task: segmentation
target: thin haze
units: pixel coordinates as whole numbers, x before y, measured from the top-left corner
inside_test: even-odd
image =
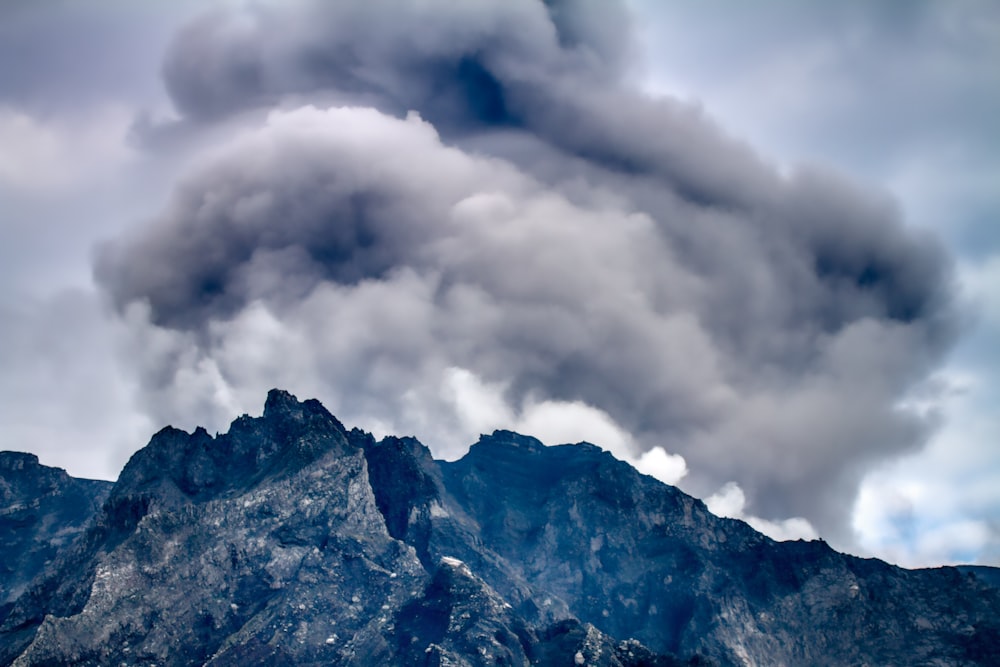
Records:
[[[842,547],[857,549],[852,515],[865,476],[886,463],[921,450],[939,424],[939,411],[914,406],[955,344],[961,323],[954,258],[934,234],[909,224],[891,194],[824,166],[777,167],[764,152],[734,138],[701,106],[639,87],[634,76],[639,45],[633,17],[624,3],[521,0],[468,3],[436,1],[346,3],[307,2],[224,4],[201,14],[178,11],[159,62],[165,99],[143,86],[145,113],[128,119],[127,156],[107,156],[109,164],[134,164],[134,182],[152,196],[122,201],[131,218],[106,227],[90,258],[105,310],[96,312],[90,292],[67,303],[103,323],[85,327],[99,353],[125,369],[115,393],[136,424],[224,427],[237,413],[255,411],[272,385],[319,398],[343,420],[382,433],[415,434],[440,457],[457,458],[481,431],[508,426],[553,439],[592,439],[648,470],[781,537],[821,535]],[[24,357],[49,348],[30,333],[44,328],[58,348],[64,311],[45,298],[19,317]],[[80,383],[101,372],[84,366]]]

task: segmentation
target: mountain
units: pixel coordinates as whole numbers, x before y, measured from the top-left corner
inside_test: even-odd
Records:
[[[502,430],[483,437],[457,462],[436,461],[415,438],[376,438],[358,429],[348,430],[319,403],[272,390],[261,418],[241,416],[223,436],[165,428],[130,459],[114,486],[74,479],[23,454],[0,454],[3,529],[3,592],[9,601],[0,609],[0,665],[609,665],[993,665],[1000,640],[1000,593],[993,568],[910,570],[834,552],[822,541],[776,543],[742,522],[713,516],[702,502],[646,476],[589,443],[546,447],[535,439]]]
[[[0,452],[0,617],[4,616],[16,598],[22,594],[30,582],[50,564],[54,558],[77,538],[102,505],[112,486],[109,482],[75,479],[60,469],[42,466],[35,455],[16,452]]]

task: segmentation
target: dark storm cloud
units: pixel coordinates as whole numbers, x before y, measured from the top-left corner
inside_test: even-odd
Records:
[[[183,183],[167,209],[148,226],[103,248],[95,274],[125,314],[160,342],[161,361],[146,373],[154,400],[203,380],[216,401],[221,387],[263,388],[287,379],[349,412],[439,433],[458,422],[440,382],[457,367],[498,388],[515,409],[533,400],[580,401],[606,412],[645,448],[659,444],[688,458],[691,489],[706,495],[731,479],[745,487],[752,511],[777,518],[800,512],[828,535],[843,536],[859,476],[873,463],[919,444],[928,424],[896,405],[933,367],[949,343],[949,265],[936,243],[905,228],[890,200],[819,170],[802,170],[784,177],[694,108],[673,100],[650,100],[624,83],[629,46],[627,18],[617,3],[295,3],[210,14],[179,33],[163,67],[168,89],[189,122],[210,123],[250,107],[279,107],[261,128],[245,130]],[[294,107],[309,102],[365,104],[379,109]]]
[[[438,0],[434,2],[304,3],[294,12],[282,6],[258,5],[241,13],[219,12],[207,15],[177,35],[164,65],[165,83],[180,111],[193,120],[208,121],[239,110],[322,94],[329,101],[369,104],[399,116],[415,108],[447,138],[456,138],[477,130],[501,127],[523,128],[560,149],[628,174],[657,174],[662,183],[709,204],[751,200],[772,178],[749,149],[721,139],[719,129],[695,108],[668,100],[651,100],[624,88],[621,75],[630,33],[622,4],[613,2],[568,3],[531,0],[467,4]]]

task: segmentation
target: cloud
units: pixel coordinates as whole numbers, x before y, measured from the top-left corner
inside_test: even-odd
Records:
[[[43,464],[65,468],[75,476],[115,480],[123,462],[158,425],[137,411],[133,399],[139,392],[119,366],[115,346],[119,325],[105,319],[98,296],[82,289],[67,289],[43,298],[0,301],[0,318],[6,323],[0,330],[0,364],[5,369],[0,378],[0,420],[4,425],[2,449],[33,452],[39,456]]]
[[[772,521],[745,514],[746,498],[741,486],[734,482],[728,482],[717,491],[704,500],[710,512],[721,517],[739,519],[745,521],[758,531],[778,541],[783,541],[804,539],[809,540],[819,538],[818,534],[809,521],[801,517],[794,517],[776,521]]]
[[[987,257],[984,261],[964,264],[960,275],[963,294],[970,306],[974,306],[979,311],[975,313],[981,320],[981,325],[994,332],[1000,331],[1000,296],[996,291],[996,286],[1000,284],[1000,253]]]
[[[817,8],[781,1],[754,8],[712,0],[695,4],[629,0],[646,17],[638,36],[653,65],[645,76],[651,82],[703,100],[743,132],[764,136],[776,151],[805,146],[822,149],[832,159],[850,158],[855,167],[879,170],[898,158],[921,155],[928,144],[957,144],[978,154],[996,146],[991,137],[981,146],[968,141],[990,126],[981,121],[995,116],[1000,106],[1000,75],[991,63],[1000,53],[996,35],[1000,20],[996,5],[986,0],[952,3],[918,2],[873,6],[863,0],[850,0]],[[727,20],[719,20],[720,12],[727,11]]]
[[[460,424],[442,437],[452,440],[464,436],[460,445],[451,452],[452,457],[462,455],[473,433],[487,433],[496,429],[506,429],[534,436],[548,445],[584,442],[596,444],[620,459],[629,462],[640,472],[652,476],[665,483],[675,485],[688,473],[683,456],[668,453],[658,445],[636,456],[636,446],[630,434],[620,426],[605,412],[580,401],[534,401],[530,395],[519,409],[509,406],[504,399],[504,386],[500,384],[487,385],[467,369],[451,368],[445,372],[446,400],[452,400]]]
[[[128,111],[121,108],[108,107],[85,114],[81,113],[70,121],[46,122],[16,108],[0,105],[0,142],[5,148],[0,157],[0,186],[31,193],[44,192],[48,195],[63,190],[91,185],[110,171],[119,169],[135,157],[127,144],[126,137],[132,120]]]
[[[947,426],[938,432],[923,450],[873,468],[864,476],[853,510],[852,522],[859,537],[859,546],[867,552],[879,554],[905,566],[915,567],[965,563],[1000,565],[1000,527],[996,521],[1000,508],[996,492],[995,471],[1000,468],[1000,452],[983,445],[1000,439],[1000,425],[992,414],[998,396],[981,369],[960,372],[953,364],[934,375],[904,404],[906,409],[951,418]]]
[[[725,4],[725,20],[719,20],[722,2],[666,3],[635,0],[631,3],[645,20],[638,24],[647,68],[640,76],[644,86],[700,100],[732,131],[768,148],[769,154],[788,163],[803,158],[826,161],[871,182],[883,184],[898,196],[908,224],[939,233],[958,256],[958,271],[965,298],[961,340],[948,359],[944,375],[976,378],[959,399],[933,400],[926,395],[917,400],[941,425],[919,454],[868,473],[865,488],[910,489],[916,481],[934,491],[932,500],[915,505],[912,531],[892,531],[893,540],[880,538],[885,503],[858,503],[854,521],[866,552],[908,563],[930,564],[975,558],[995,564],[998,551],[995,544],[976,551],[919,553],[920,535],[945,524],[998,516],[997,492],[966,494],[965,489],[996,486],[997,461],[990,451],[999,422],[994,408],[1000,377],[991,302],[999,284],[989,268],[999,248],[995,219],[1000,206],[997,135],[992,120],[1000,111],[1000,70],[991,64],[1000,57],[1000,42],[996,38],[1000,5],[979,0],[962,3],[919,2],[882,6],[853,0],[816,7],[778,2],[751,7]],[[860,517],[861,508],[875,515]]]
[[[945,367],[914,388],[899,404],[899,408],[942,422],[941,427],[922,450],[876,467],[865,474],[854,508],[852,522],[858,536],[859,548],[907,566],[919,567],[961,563],[1000,564],[1000,529],[995,518],[1000,514],[1000,500],[996,492],[996,472],[1000,467],[1000,458],[992,444],[1000,440],[1000,423],[995,416],[998,393],[995,371],[997,364],[995,340],[1000,333],[1000,309],[995,297],[1000,278],[995,257],[988,256],[982,261],[967,260],[959,268],[963,314],[967,325],[962,347],[952,355]]]
[[[816,7],[780,1],[752,7],[715,1],[684,3],[628,0],[644,18],[637,33],[647,68],[636,76],[649,88],[697,99],[719,117],[731,131],[767,147],[773,157],[789,163],[803,159],[833,163],[869,181],[883,183],[901,198],[909,223],[938,231],[962,254],[976,257],[998,245],[995,227],[987,223],[1000,205],[995,157],[1000,147],[991,119],[1000,114],[1000,70],[991,64],[1000,59],[1000,6],[987,0],[952,3],[918,2],[879,5],[853,0]]]
[[[644,452],[633,464],[639,472],[652,476],[667,484],[676,485],[688,474],[686,462],[682,456],[669,453],[661,446],[656,446]]]
[[[682,483],[702,496],[735,479],[746,495],[746,515],[777,519],[797,514],[842,543],[850,538],[849,506],[862,476],[871,465],[919,446],[934,421],[896,407],[899,400],[934,368],[952,341],[949,261],[934,239],[906,228],[890,198],[815,167],[780,173],[690,104],[648,97],[626,83],[629,26],[614,7],[524,1],[475,4],[391,3],[398,20],[380,21],[383,4],[261,4],[209,14],[180,32],[163,68],[168,87],[186,123],[211,126],[233,117],[241,128],[185,178],[156,220],[112,241],[99,252],[94,273],[128,323],[145,359],[141,370],[148,409],[161,418],[203,419],[216,428],[225,412],[256,406],[265,388],[276,385],[321,398],[345,420],[417,434],[441,456],[458,452],[455,435],[502,417],[536,430],[587,425],[645,467]],[[271,109],[261,122],[246,109]],[[773,527],[800,535],[803,525]]]
[[[171,34],[196,11],[203,11],[207,3],[202,0],[177,0],[167,3],[130,3],[117,0],[97,0],[85,6],[65,0],[43,3],[4,3],[0,8],[0,78],[4,83],[0,93],[0,105],[14,106],[46,118],[65,115],[73,117],[80,108],[100,107],[110,102],[131,106],[158,107],[166,101],[162,86],[156,75],[157,66]]]

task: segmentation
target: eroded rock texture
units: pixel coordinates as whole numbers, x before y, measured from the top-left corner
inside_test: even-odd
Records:
[[[239,417],[224,436],[165,428],[131,458],[115,485],[74,479],[23,454],[0,453],[0,594],[0,664],[7,665],[658,665],[719,665],[990,664],[1000,643],[1000,597],[994,569],[943,569],[912,571],[836,553],[823,542],[775,543],[739,521],[716,518],[701,502],[638,472],[591,444],[546,447],[534,439],[503,431],[482,437],[459,462],[439,462],[414,438],[376,439],[357,429],[349,431],[318,403],[271,391],[262,418]]]

